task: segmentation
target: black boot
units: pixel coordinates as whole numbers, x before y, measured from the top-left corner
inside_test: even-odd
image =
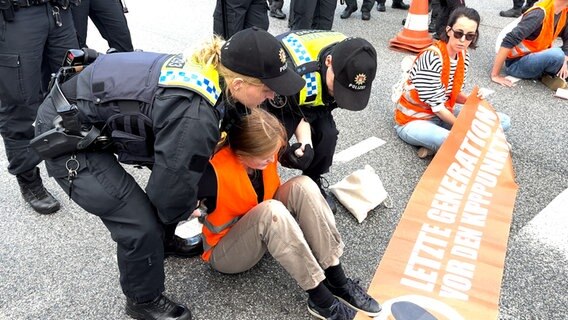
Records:
[[[23,173],[16,176],[20,189],[22,195],[25,201],[37,212],[41,214],[50,214],[60,210],[60,205],[58,201],[44,188],[39,170],[37,167],[29,171]]]
[[[386,7],[384,2],[380,3],[377,3],[377,11],[381,12],[385,12],[386,11]]]
[[[432,16],[431,20],[428,27],[428,32],[430,33],[434,33],[438,30],[436,30],[437,22],[437,17]]]
[[[328,186],[329,185],[326,179],[320,176],[316,178],[310,177],[310,178],[315,181],[321,193],[325,199],[329,206],[331,210],[334,214],[337,212],[337,206],[334,200],[332,195],[330,194],[325,190]]]
[[[125,309],[127,314],[134,319],[155,320],[167,319],[174,320],[192,320],[192,315],[188,308],[183,305],[173,302],[163,295],[161,295],[151,301],[146,303],[137,303],[127,298],[126,306]]]
[[[362,20],[370,20],[371,16],[370,12],[366,11],[364,12],[362,12]]]
[[[394,0],[391,6],[391,8],[396,9],[408,10],[409,9],[409,5],[404,3],[403,2],[402,0],[398,1]]]
[[[515,18],[519,17],[522,13],[522,8],[511,8],[511,9],[504,11],[500,11],[500,16],[505,17]]]
[[[357,6],[353,7],[347,6],[346,7],[342,13],[341,13],[340,17],[341,19],[345,19],[349,18],[352,13],[356,11],[357,11],[358,7]]]
[[[269,16],[279,19],[286,19],[286,15],[287,14],[283,13],[281,9],[272,9],[271,8]]]

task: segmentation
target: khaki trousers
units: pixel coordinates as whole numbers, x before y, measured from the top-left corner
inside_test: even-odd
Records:
[[[324,270],[339,263],[339,259],[343,252],[344,245],[335,224],[335,219],[326,201],[321,194],[316,184],[309,178],[305,176],[298,176],[281,185],[277,191],[273,200],[264,201],[253,208],[239,220],[212,250],[210,261],[212,267],[219,272],[231,274],[243,272],[253,267],[267,251],[276,259],[297,282],[303,290],[313,289],[325,279]]]

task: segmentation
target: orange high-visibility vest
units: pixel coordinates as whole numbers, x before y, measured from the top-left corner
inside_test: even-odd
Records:
[[[395,122],[399,125],[403,125],[414,120],[428,120],[436,117],[430,105],[420,100],[418,91],[413,87],[411,79],[408,79],[404,90],[398,102],[395,112]],[[445,103],[446,108],[452,112],[458,95],[461,91],[464,82],[465,72],[465,52],[458,52],[458,63],[454,74],[452,90]],[[441,56],[442,63],[441,81],[446,90],[446,97],[451,67],[450,64],[450,58],[447,51],[446,43],[438,40],[435,44],[424,50],[418,55],[415,61],[427,50],[432,51]]]
[[[217,197],[215,210],[207,215],[204,221],[202,232],[204,237],[204,252],[202,256],[204,260],[209,261],[211,250],[241,217],[258,204],[257,195],[244,167],[235,154],[229,147],[224,147],[217,153],[213,157],[210,161],[215,171],[217,178]],[[277,163],[275,154],[275,160],[266,167],[262,172],[263,177],[264,195],[263,200],[272,199],[277,190],[280,185],[280,180],[277,170]]]
[[[508,58],[517,58],[528,54],[542,51],[551,47],[552,44],[563,29],[566,23],[566,14],[568,9],[562,10],[561,15],[558,21],[556,28],[554,26],[554,20],[555,12],[553,0],[544,0],[537,3],[525,12],[525,15],[532,10],[543,10],[545,15],[543,20],[540,34],[533,40],[524,39],[521,43],[513,48],[509,53]]]

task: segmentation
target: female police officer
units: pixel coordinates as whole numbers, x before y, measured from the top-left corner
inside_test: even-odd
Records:
[[[98,129],[112,140],[111,149],[98,150],[92,147],[61,155],[53,154],[53,144],[46,164],[49,174],[54,177],[61,187],[69,192],[73,200],[87,211],[100,217],[116,243],[121,286],[127,298],[126,314],[138,319],[191,319],[191,313],[185,306],[171,301],[161,294],[164,290],[164,254],[184,254],[183,244],[171,240],[175,223],[188,217],[195,208],[197,183],[219,138],[219,123],[225,108],[231,108],[236,101],[247,107],[256,107],[266,99],[274,97],[275,92],[286,95],[299,91],[304,84],[303,80],[287,68],[284,52],[276,39],[265,31],[253,28],[241,31],[223,44],[217,39],[188,59],[175,55],[139,52],[102,55],[80,73],[62,85],[61,89],[67,99],[76,105],[81,129]],[[72,126],[73,120],[65,121],[66,115],[56,85],[40,108],[36,122],[36,133],[41,135],[43,143],[49,144],[49,132],[62,129],[72,136],[65,124]],[[118,162],[149,166],[152,170],[145,192]],[[227,99],[220,99],[219,75],[224,78]],[[59,125],[58,108],[64,128],[51,129]]]

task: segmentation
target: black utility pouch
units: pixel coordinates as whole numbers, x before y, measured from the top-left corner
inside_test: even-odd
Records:
[[[154,142],[151,119],[141,113],[136,114],[118,114],[113,116],[108,119],[107,124],[110,130],[114,149],[118,157],[119,162],[127,164],[150,164],[154,162],[154,151],[153,144]]]

